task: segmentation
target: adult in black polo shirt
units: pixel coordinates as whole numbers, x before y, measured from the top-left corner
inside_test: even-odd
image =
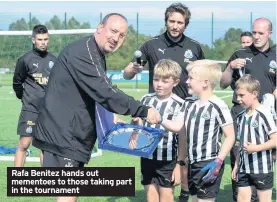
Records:
[[[165,24],[167,28],[166,32],[158,36],[152,38],[147,41],[139,48],[142,53],[142,59],[148,62],[149,68],[149,93],[154,92],[153,87],[153,73],[154,67],[157,62],[162,59],[171,59],[177,62],[182,68],[182,73],[179,85],[174,88],[173,92],[180,97],[184,99],[189,95],[187,90],[187,86],[185,83],[188,77],[188,74],[186,70],[186,67],[189,61],[193,61],[201,59],[204,59],[204,54],[199,43],[186,36],[183,34],[184,30],[188,25],[191,14],[188,8],[178,2],[177,4],[173,4],[168,7],[165,13]],[[124,78],[128,80],[133,78],[138,73],[142,71],[142,68],[135,62],[131,62],[124,70]]]
[[[184,99],[189,96],[186,83],[185,83],[188,78],[188,72],[186,71],[186,67],[190,61],[196,61],[194,60],[204,59],[204,54],[199,43],[184,35],[183,33],[185,28],[188,26],[191,14],[188,8],[184,5],[180,3],[176,3],[171,5],[166,9],[165,14],[165,25],[167,29],[166,32],[158,36],[154,37],[147,41],[139,48],[142,53],[142,59],[148,62],[149,68],[149,93],[154,92],[153,85],[153,75],[154,67],[157,62],[162,59],[170,59],[176,61],[182,68],[182,74],[180,78],[180,83],[173,89],[173,93]],[[133,60],[124,70],[124,78],[128,80],[133,78],[136,74],[142,71],[143,67],[138,64]],[[182,190],[179,198],[180,202],[184,202],[188,201],[187,173],[187,168],[183,166],[182,185],[181,183]],[[179,161],[181,165],[183,161]]]
[[[223,73],[220,85],[224,89],[230,85],[233,91],[235,83],[242,75],[246,74],[250,74],[257,78],[261,84],[261,88],[259,97],[259,101],[261,101],[264,94],[269,93],[273,93],[276,88],[276,53],[269,46],[269,39],[272,34],[272,23],[268,19],[264,18],[260,18],[255,20],[253,24],[253,28],[252,32],[253,36],[253,44],[249,47],[248,47],[235,51],[229,60],[226,68]],[[235,121],[237,116],[243,109],[239,104],[234,93],[233,98],[233,106],[231,110],[233,118]],[[237,201],[236,195],[233,195],[233,200]],[[256,201],[253,197],[251,201]]]

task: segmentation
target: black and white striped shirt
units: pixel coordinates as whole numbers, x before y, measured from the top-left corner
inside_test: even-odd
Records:
[[[184,118],[183,113],[180,112],[181,109],[184,103],[184,100],[174,94],[170,97],[166,99],[160,100],[156,95],[156,93],[151,93],[142,97],[141,101],[142,103],[143,104],[148,106],[153,107],[158,110],[163,118],[163,120],[183,120]],[[151,157],[148,158],[151,159],[170,161],[173,160],[177,158],[178,150],[177,151],[178,145],[178,134],[165,130],[166,132],[164,136],[159,143],[156,149],[153,153]],[[144,125],[150,127],[162,129],[164,129],[164,127],[159,124],[151,124],[147,122],[144,122]]]
[[[240,137],[240,147],[239,172],[243,172],[251,174],[269,173],[274,171],[273,164],[272,154],[272,150],[267,150],[259,152],[255,152],[251,154],[249,154],[243,150],[244,143],[249,142],[255,144],[262,144],[266,142],[270,139],[270,135],[277,131],[275,123],[271,114],[269,110],[265,107],[261,105],[250,115],[247,114],[246,110],[239,114],[237,120],[238,126],[237,130]]]
[[[184,110],[186,132],[187,136],[188,150],[188,157],[191,164],[195,162],[203,161],[216,158],[221,148],[221,138],[223,134],[222,127],[233,123],[229,108],[224,102],[224,101],[213,95],[208,101],[200,105],[198,98],[194,98],[190,97],[185,100],[184,109],[183,107],[182,112]]]

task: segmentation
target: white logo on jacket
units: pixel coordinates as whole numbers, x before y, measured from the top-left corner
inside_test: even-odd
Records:
[[[159,48],[158,51],[162,52],[164,55],[164,51],[167,49],[163,49],[163,50]]]

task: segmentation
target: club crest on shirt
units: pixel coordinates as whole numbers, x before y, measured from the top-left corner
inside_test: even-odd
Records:
[[[49,68],[51,69],[53,67],[54,63],[53,61],[49,61]]]
[[[202,118],[206,120],[209,120],[211,117],[209,112],[207,110],[204,114],[203,112]]]
[[[255,120],[252,124],[251,126],[254,128],[257,128],[259,125],[257,121]]]
[[[273,60],[272,60],[269,65],[271,67],[269,68],[276,69],[277,67],[276,62]]]
[[[190,49],[186,50],[186,51],[184,55],[186,59],[190,59],[193,58],[193,54],[191,50]]]
[[[173,107],[171,107],[167,109],[166,112],[167,114],[172,115],[174,114],[174,110]]]

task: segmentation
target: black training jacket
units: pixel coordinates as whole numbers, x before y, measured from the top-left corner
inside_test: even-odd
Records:
[[[45,93],[45,90],[51,70],[56,60],[55,56],[48,52],[43,52],[36,49],[33,49],[18,59],[15,70],[13,80],[13,88],[18,99],[22,99],[22,110],[38,113],[40,103]]]
[[[94,36],[90,36],[82,39],[67,46],[60,54],[55,64],[49,80],[43,104],[38,117],[33,144],[35,147],[81,162],[89,162],[90,155],[96,139],[95,108],[95,102],[97,102],[109,111],[124,115],[129,115],[143,117],[147,116],[148,107],[144,106],[138,101],[127,95],[112,85],[105,73],[106,69],[106,62],[105,57],[97,45]]]

